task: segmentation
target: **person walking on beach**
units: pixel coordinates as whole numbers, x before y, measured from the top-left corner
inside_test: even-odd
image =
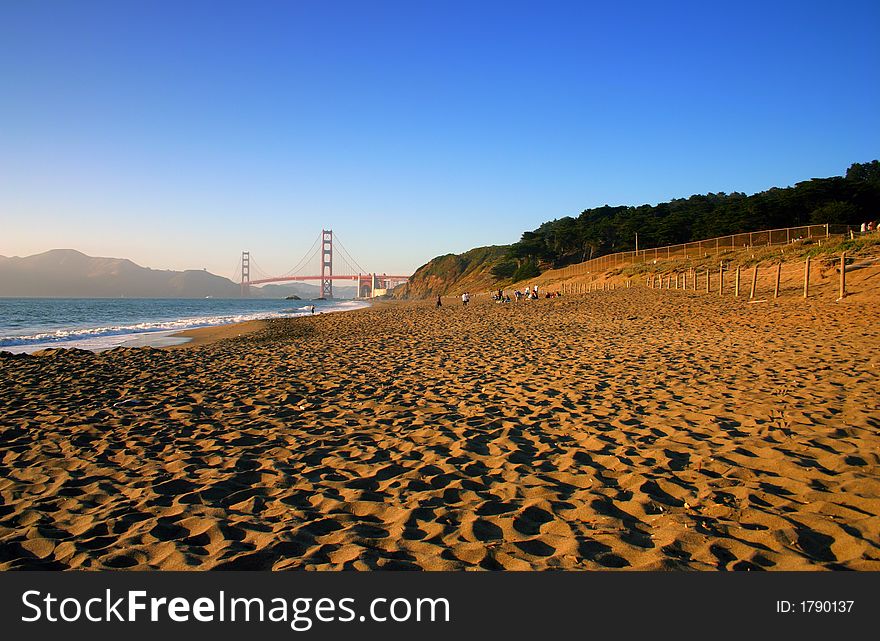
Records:
[[[438,295],[436,301],[436,308],[438,308],[442,307],[441,295]]]
[[[463,304],[463,306],[467,306],[469,302],[470,297],[468,292],[464,292],[461,297]]]

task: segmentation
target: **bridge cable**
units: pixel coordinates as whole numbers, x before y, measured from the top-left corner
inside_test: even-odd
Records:
[[[263,277],[258,279],[253,280],[260,280],[271,276],[261,268],[256,262],[252,256],[250,259],[250,266],[256,270],[257,275]]]
[[[349,257],[354,264],[358,269],[360,273],[368,273],[353,257],[348,251],[340,240],[338,235],[334,235],[334,243],[339,245],[343,253]],[[351,265],[348,266],[351,268]]]
[[[321,239],[321,235],[318,235],[310,248],[295,266],[283,274],[283,276],[286,276],[295,274],[297,270],[303,267],[305,263],[307,263],[311,256],[318,243]]]
[[[340,254],[340,258],[346,270],[345,275],[353,275],[357,273],[350,263],[346,259],[344,254]],[[343,274],[338,274],[341,275]]]
[[[231,277],[232,282],[239,283],[241,279],[241,258],[238,258],[236,262],[235,266],[231,273],[232,273],[232,279]]]

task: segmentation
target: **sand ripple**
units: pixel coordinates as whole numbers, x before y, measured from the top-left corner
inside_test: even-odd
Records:
[[[761,306],[684,292],[635,289],[510,305],[477,302],[468,309],[407,304],[312,318],[272,321],[255,333],[185,350],[119,349],[99,355],[81,352],[0,359],[0,568],[83,569],[596,569],[880,569],[880,405],[878,401],[878,307],[874,304],[791,301]]]

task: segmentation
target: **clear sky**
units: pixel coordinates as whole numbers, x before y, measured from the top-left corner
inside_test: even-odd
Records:
[[[333,229],[366,270],[407,273],[434,256],[482,245],[509,243],[542,222],[608,203],[637,205],[713,191],[755,191],[844,172],[850,164],[880,158],[880,2],[568,2],[408,1],[157,2],[6,0],[0,3],[0,255],[25,255],[64,246],[95,255],[126,257],[155,268],[203,268],[231,277],[243,248],[268,272],[285,272],[301,258],[324,226]]]

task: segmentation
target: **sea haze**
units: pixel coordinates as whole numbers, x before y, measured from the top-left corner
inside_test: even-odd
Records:
[[[258,319],[295,317],[310,314],[314,304],[316,314],[349,310],[367,306],[367,302],[349,300],[303,301],[264,299],[164,299],[1,298],[0,303],[0,351],[27,353],[51,347],[74,347],[99,351],[121,346],[160,345],[183,341],[166,338],[171,334],[193,328],[220,325]]]

